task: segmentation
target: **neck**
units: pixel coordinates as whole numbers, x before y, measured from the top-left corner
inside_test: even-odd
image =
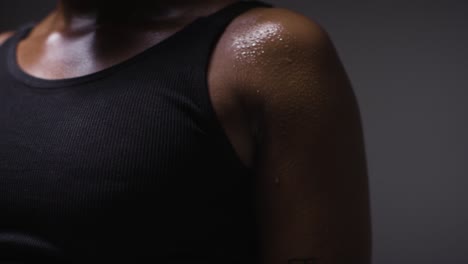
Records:
[[[165,21],[182,17],[192,16],[196,16],[197,10],[222,1],[208,0],[59,0],[58,5],[51,15],[53,22],[55,28],[59,28],[63,30],[72,30],[91,26],[110,25],[136,23],[146,23],[150,21]]]

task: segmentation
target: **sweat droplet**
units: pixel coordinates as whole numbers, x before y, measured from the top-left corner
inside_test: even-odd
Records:
[[[253,27],[245,34],[240,35],[234,38],[233,46],[237,49],[237,58],[243,60],[243,62],[252,63],[256,62],[257,55],[266,53],[262,48],[263,44],[277,40],[280,38],[281,27],[274,23],[264,23]]]

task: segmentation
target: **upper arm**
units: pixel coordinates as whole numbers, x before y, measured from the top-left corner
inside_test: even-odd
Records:
[[[9,38],[15,33],[11,31],[8,32],[6,32],[0,33],[0,45],[1,45]]]
[[[356,263],[370,264],[371,242],[367,172],[363,138],[359,111],[350,82],[329,36],[319,25],[304,17],[289,11],[276,9],[263,11],[265,18],[247,29],[245,35],[233,39],[233,67],[242,81],[241,88],[245,101],[255,109],[258,125],[258,142],[254,174],[257,178],[258,216],[261,229],[260,233],[264,264],[287,264],[290,259],[315,259],[317,264]],[[294,264],[307,262],[290,262]]]

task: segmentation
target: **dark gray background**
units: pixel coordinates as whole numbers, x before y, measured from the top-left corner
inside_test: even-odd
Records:
[[[357,0],[349,1],[327,0],[302,1],[298,0],[271,0],[272,3],[302,12],[323,26],[330,34],[352,81],[360,104],[364,124],[371,188],[375,264],[401,264],[438,263],[455,264],[468,263],[468,192],[464,191],[468,188],[468,126],[466,117],[468,93],[468,2],[452,0],[427,1],[407,0]],[[41,16],[55,4],[53,0],[0,0],[0,30],[15,28],[18,24]]]

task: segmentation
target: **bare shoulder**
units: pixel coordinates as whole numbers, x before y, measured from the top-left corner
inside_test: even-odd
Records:
[[[260,62],[265,59],[274,59],[278,57],[273,55],[277,55],[296,52],[297,53],[314,53],[316,49],[330,44],[330,40],[327,32],[319,23],[299,13],[283,8],[257,8],[243,14],[235,19],[226,30],[218,44],[217,50],[224,60],[232,60],[238,64],[246,64]]]
[[[281,40],[299,43],[321,42],[328,39],[328,35],[325,29],[317,22],[309,18],[304,15],[288,9],[280,8],[256,8],[241,15],[234,20],[227,29],[222,40],[229,42],[233,39],[237,40],[244,39],[244,43],[251,39],[260,43],[256,43],[267,47],[270,46],[279,47],[274,44],[282,44]]]
[[[263,8],[249,11],[234,20],[225,32],[217,46],[214,61],[220,79],[228,79],[220,84],[231,83],[231,88],[247,108],[246,117],[255,116],[252,123],[255,155],[254,164],[257,182],[258,218],[262,225],[260,240],[263,247],[262,259],[264,263],[287,263],[292,257],[303,256],[320,259],[325,263],[343,263],[342,256],[346,256],[350,263],[370,263],[371,238],[365,155],[359,113],[349,80],[328,33],[316,22],[298,13],[285,9]]]
[[[349,80],[328,33],[316,22],[300,14],[284,9],[254,9],[237,18],[226,31],[217,48],[218,67],[230,69],[223,76],[229,76],[232,86],[244,103],[252,108],[245,112],[254,115],[255,159],[254,164],[257,182],[258,218],[262,225],[260,240],[263,247],[262,259],[264,263],[287,263],[292,257],[303,256],[319,259],[325,263],[343,263],[342,255],[347,257],[350,263],[370,263],[371,238],[365,154],[358,109]]]
[[[14,33],[13,31],[6,31],[8,32],[4,32],[0,33],[0,45],[2,45],[7,39],[11,37]]]
[[[270,45],[275,43],[275,40],[280,40],[280,39],[299,42],[304,41],[308,42],[313,41],[322,41],[329,36],[328,35],[324,28],[317,22],[300,13],[284,8],[257,8],[240,16],[233,22],[228,30],[232,30],[232,33],[236,33],[242,37],[255,37],[260,39],[266,45]]]
[[[305,92],[309,94],[316,92],[325,95],[335,92],[336,85],[324,82],[332,76],[335,81],[341,81],[341,87],[348,87],[347,78],[328,32],[317,22],[299,13],[283,8],[256,8],[245,13],[238,17],[229,25],[219,42],[214,55],[213,63],[225,68],[229,68],[229,72],[225,69],[222,78],[227,79],[224,83],[234,83],[240,93],[248,99],[259,99],[264,101],[272,98],[279,99],[299,97],[303,96]]]

